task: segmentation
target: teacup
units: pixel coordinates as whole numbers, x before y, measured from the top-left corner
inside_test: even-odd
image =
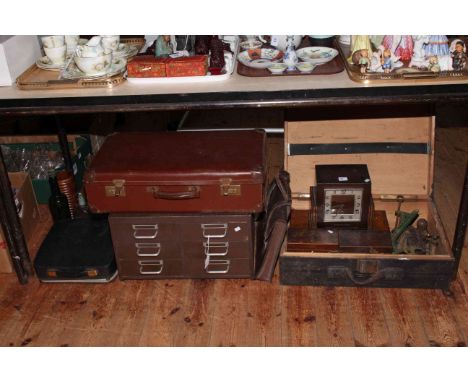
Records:
[[[105,50],[102,45],[102,40],[100,36],[93,36],[85,45],[79,46],[76,50],[76,54],[81,57],[95,57],[103,55]]]
[[[62,46],[50,48],[44,47],[44,50],[46,55],[53,64],[57,65],[61,65],[65,63],[67,49],[66,45],[62,45]]]
[[[119,45],[120,40],[120,36],[118,35],[101,35],[101,43],[102,45],[105,49],[109,49],[113,51],[117,49]]]
[[[42,43],[44,48],[55,48],[63,46],[65,43],[65,37],[62,35],[54,35],[50,36],[46,36],[41,38]]]
[[[79,39],[79,35],[66,35],[64,36],[65,40],[65,43],[67,47],[67,54],[70,54],[74,52],[78,44]]]
[[[94,76],[103,75],[109,72],[112,62],[112,51],[106,50],[103,55],[101,55],[94,57],[81,57],[77,54],[74,59],[77,66],[84,73],[89,76]]]

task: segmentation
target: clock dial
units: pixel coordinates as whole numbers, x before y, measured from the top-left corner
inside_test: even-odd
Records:
[[[325,189],[325,201],[324,222],[340,221],[357,222],[361,220],[362,211],[361,202],[363,194],[363,189],[357,188],[345,188],[341,189]]]

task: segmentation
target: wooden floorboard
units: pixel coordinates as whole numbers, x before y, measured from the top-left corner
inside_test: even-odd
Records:
[[[42,284],[33,278],[26,286],[19,285],[14,274],[0,274],[0,346],[465,346],[468,340],[468,245],[466,241],[457,278],[451,285],[449,291],[431,290],[350,288],[283,286],[279,284],[277,269],[272,283],[249,280],[199,280],[115,281],[108,284]],[[468,151],[468,130],[461,128],[438,129],[436,158],[435,201],[451,241],[460,197],[461,178],[464,174],[463,161]],[[31,254],[36,251],[50,224],[50,220],[46,213],[31,248]]]

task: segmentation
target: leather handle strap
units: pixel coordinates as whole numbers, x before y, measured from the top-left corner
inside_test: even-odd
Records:
[[[175,200],[179,200],[194,199],[200,198],[200,188],[197,186],[188,186],[187,190],[178,192],[162,191],[157,187],[152,187],[153,197],[157,199]]]
[[[348,277],[354,284],[363,286],[364,285],[368,285],[380,279],[384,276],[384,272],[380,270],[372,274],[372,275],[365,279],[360,279],[355,277],[351,269],[350,268],[346,268],[346,273]]]

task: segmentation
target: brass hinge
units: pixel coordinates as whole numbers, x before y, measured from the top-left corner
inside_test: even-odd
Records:
[[[112,181],[113,185],[107,186],[105,186],[105,195],[108,197],[126,197],[125,180],[121,179],[115,179]]]
[[[241,194],[241,185],[237,184],[231,184],[232,180],[231,178],[223,178],[219,181],[221,181],[220,190],[221,195],[224,196],[240,196]]]

